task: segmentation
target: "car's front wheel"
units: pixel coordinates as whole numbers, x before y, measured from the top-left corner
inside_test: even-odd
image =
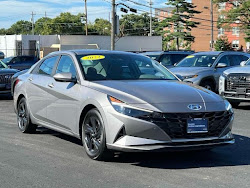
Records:
[[[106,140],[104,123],[100,113],[97,109],[91,109],[86,115],[83,122],[82,127],[82,139],[83,145],[88,156],[93,159],[98,160],[103,160],[105,159],[111,154],[106,147]]]
[[[26,100],[27,99],[23,98],[19,101],[17,109],[17,118],[18,126],[21,132],[26,133],[34,133],[36,130],[37,126],[33,124],[32,123],[30,119],[30,115],[27,106]]]
[[[212,81],[208,80],[206,80],[204,81],[199,85],[209,90],[214,91],[215,91],[215,87]]]

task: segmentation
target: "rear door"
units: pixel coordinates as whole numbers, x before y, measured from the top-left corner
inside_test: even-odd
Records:
[[[66,131],[77,132],[76,128],[79,122],[77,122],[79,116],[80,108],[80,100],[81,94],[79,93],[80,89],[80,84],[71,82],[60,82],[53,80],[49,83],[51,86],[48,93],[49,94],[49,98],[51,102],[47,108],[47,112],[49,121],[59,127],[68,130]],[[73,77],[79,78],[76,70],[74,61],[71,56],[67,55],[62,55],[60,59],[54,74],[61,73],[72,73]]]
[[[35,118],[43,121],[47,121],[47,107],[52,101],[49,100],[48,95],[48,84],[51,82],[52,76],[53,71],[58,60],[59,56],[55,56],[47,58],[32,71],[26,85],[27,98],[29,106],[31,113]]]

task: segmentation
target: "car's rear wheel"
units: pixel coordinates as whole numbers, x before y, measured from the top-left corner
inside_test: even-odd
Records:
[[[212,91],[215,91],[215,87],[213,82],[209,80],[204,80],[206,81],[203,81],[200,85],[205,88]]]
[[[21,132],[26,133],[34,133],[36,130],[37,126],[33,124],[32,123],[30,119],[30,115],[27,106],[26,100],[27,99],[23,98],[19,101],[17,109],[17,118],[18,126]]]
[[[100,113],[97,109],[91,109],[86,115],[83,121],[82,128],[82,139],[83,145],[88,156],[93,159],[98,160],[104,160],[108,158],[110,153],[106,147],[106,140],[104,123]]]

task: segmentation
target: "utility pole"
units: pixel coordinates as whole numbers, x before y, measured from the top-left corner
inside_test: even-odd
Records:
[[[35,15],[32,10],[31,16],[32,16],[31,20],[32,24],[32,35],[34,35],[34,15]]]
[[[115,12],[116,7],[115,0],[112,0],[112,16],[111,14],[112,20],[111,35],[111,50],[115,50],[115,31],[116,27],[115,29],[116,23],[115,24],[116,20],[116,10]]]
[[[176,42],[176,48],[179,52],[179,38],[177,35]],[[176,12],[179,16],[179,9],[178,4],[176,8]],[[179,22],[175,23],[177,24],[177,31],[179,35]]]
[[[210,8],[211,22],[211,38],[210,51],[213,51],[214,45],[214,31],[213,26],[214,28],[213,19],[213,0],[210,0]]]
[[[149,36],[152,36],[152,0],[149,1],[150,9],[150,32]]]
[[[45,18],[47,18],[47,12],[45,10]]]
[[[85,23],[86,37],[88,34],[88,23],[87,10],[87,0],[85,0],[85,17],[86,23]]]

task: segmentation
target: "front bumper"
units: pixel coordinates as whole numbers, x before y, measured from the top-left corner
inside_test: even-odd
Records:
[[[250,102],[250,93],[240,94],[236,92],[227,91],[223,91],[222,93],[221,91],[221,96],[222,96],[228,100],[230,100],[242,102]]]
[[[141,139],[139,138],[134,138],[129,136],[125,136],[124,138],[120,140],[120,142],[113,144],[107,144],[108,149],[126,152],[150,152],[148,151],[154,152],[175,151],[182,151],[197,150],[208,149],[220,146],[230,145],[235,143],[235,140],[232,135],[230,138],[226,138],[222,139],[214,138],[208,140],[202,139],[204,140],[191,140],[193,141],[187,140],[183,140],[159,143],[159,141],[154,141],[154,144],[152,140],[144,139],[144,142],[148,144],[140,145],[126,145],[126,141],[125,143],[124,140],[130,140],[128,139],[134,140]],[[150,140],[153,144],[149,144]]]
[[[106,143],[108,148],[114,150],[131,152],[150,151],[171,151],[194,150],[198,150],[206,148],[211,148],[224,145],[232,144],[235,142],[232,133],[231,133],[234,117],[233,115],[227,120],[227,124],[218,132],[217,136],[213,136],[211,133],[204,135],[190,135],[184,134],[184,137],[180,137],[175,134],[168,134],[169,131],[165,129],[164,125],[156,124],[153,122],[127,116],[121,114],[116,112],[111,107],[105,110],[106,114],[107,126],[105,127],[106,131]],[[219,117],[223,113],[210,112],[206,115],[214,114]],[[219,120],[221,126],[224,119]],[[186,124],[183,122],[179,122],[183,124],[181,125]],[[177,124],[172,125],[174,126],[178,126]],[[215,131],[213,128],[213,132]]]

